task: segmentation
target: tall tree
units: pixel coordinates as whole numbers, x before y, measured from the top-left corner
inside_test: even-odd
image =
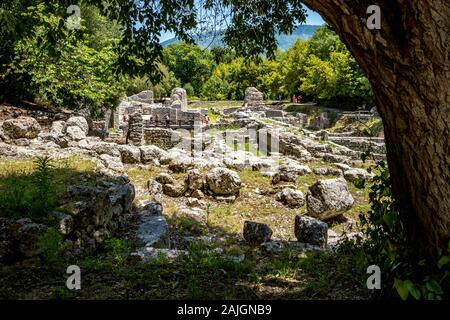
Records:
[[[369,30],[366,24],[368,6],[373,2],[362,0],[303,0],[310,8],[319,12],[338,34],[365,71],[373,88],[376,104],[384,122],[388,162],[392,180],[393,190],[399,202],[400,209],[411,243],[415,245],[420,256],[437,254],[437,248],[445,246],[450,236],[450,92],[450,5],[449,0],[379,0],[375,1],[381,9],[381,29]]]

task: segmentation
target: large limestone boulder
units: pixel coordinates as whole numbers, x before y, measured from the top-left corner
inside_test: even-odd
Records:
[[[347,183],[344,178],[339,178],[335,179],[331,179],[319,180],[309,188],[307,195],[307,211],[310,216],[323,220],[333,218],[340,215],[351,208],[354,203],[354,199],[349,191]]]
[[[216,195],[233,195],[238,193],[241,187],[241,180],[239,176],[236,172],[226,168],[219,168],[221,167],[213,169],[207,173],[206,178],[207,184],[212,193]]]
[[[295,182],[298,176],[300,176],[308,174],[312,172],[310,168],[307,166],[298,164],[294,162],[290,162],[292,163],[281,164],[279,168],[277,173],[273,176],[272,181],[273,184],[276,184],[281,181],[288,182]]]
[[[119,157],[114,157],[107,154],[103,154],[98,157],[101,159],[102,163],[106,168],[116,172],[118,173],[122,173],[124,171],[124,167],[121,161],[121,158]]]
[[[139,147],[141,154],[141,159],[142,163],[146,164],[149,163],[156,163],[167,156],[167,151],[164,150],[156,146],[152,145],[144,145],[146,146],[141,146]]]
[[[171,184],[175,183],[175,181],[173,177],[170,174],[166,173],[159,173],[154,179],[154,180],[163,185],[167,184]]]
[[[146,247],[151,247],[168,248],[170,244],[169,231],[168,225],[166,220],[163,214],[163,209],[161,204],[157,202],[150,202],[140,209],[139,214],[141,220],[138,228],[137,235],[138,245]]]
[[[163,187],[163,193],[171,197],[180,197],[185,193],[187,189],[185,184],[175,182],[172,184],[164,184]]]
[[[52,122],[52,123],[50,131],[51,134],[56,136],[64,133],[64,130],[66,126],[66,122],[61,120],[59,120]]]
[[[86,135],[82,128],[81,128],[77,126],[68,126],[66,130],[66,134],[69,139],[74,141],[78,141],[82,140],[86,138]]]
[[[270,227],[266,224],[253,222],[249,221],[244,221],[244,227],[243,234],[244,238],[249,244],[254,245],[259,245],[269,241],[272,235],[272,231]]]
[[[310,244],[318,246],[322,248],[326,248],[327,244],[328,229],[328,225],[326,223],[312,217],[296,215],[295,220],[294,232],[296,237],[299,242],[304,243]]]
[[[100,155],[105,154],[114,157],[121,157],[121,154],[118,148],[118,145],[114,143],[101,142],[97,142],[92,144],[91,149],[96,152]]]
[[[72,116],[74,117],[70,117],[66,122],[66,129],[72,126],[74,126],[78,127],[86,134],[88,134],[89,130],[89,126],[87,121],[84,117],[80,116]]]
[[[253,87],[248,87],[245,91],[244,105],[249,106],[259,106],[264,105],[263,95],[260,91]]]
[[[283,188],[281,191],[276,194],[275,198],[276,200],[281,202],[287,206],[293,208],[297,208],[303,206],[305,202],[305,197],[303,193],[301,191],[295,190],[291,188]]]
[[[187,174],[185,182],[187,186],[188,192],[192,192],[196,190],[202,190],[204,185],[204,180],[202,176],[200,171],[197,169],[192,169],[187,172]]]
[[[9,119],[3,122],[2,128],[5,135],[12,139],[18,139],[23,138],[32,139],[36,138],[41,130],[41,127],[37,121],[37,120],[31,117],[22,116],[15,119]]]
[[[356,168],[352,168],[352,169],[347,170],[343,173],[346,180],[351,182],[358,186],[364,186],[365,183],[371,180],[372,180],[374,175],[363,169]]]
[[[127,164],[131,164],[140,163],[141,157],[141,152],[139,148],[134,146],[128,145],[119,145],[118,148],[121,155],[121,159],[123,163]]]

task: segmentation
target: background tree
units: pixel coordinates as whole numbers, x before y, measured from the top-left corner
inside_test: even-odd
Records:
[[[182,86],[184,86],[189,83],[193,89],[193,94],[198,95],[200,94],[203,85],[211,75],[215,64],[213,56],[209,50],[203,50],[197,45],[180,42],[180,43],[173,44],[164,49],[163,56],[163,62],[174,74],[180,81]]]

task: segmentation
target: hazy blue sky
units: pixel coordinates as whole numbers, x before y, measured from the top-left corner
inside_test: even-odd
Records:
[[[322,25],[325,23],[324,22],[320,15],[316,12],[311,10],[305,6],[307,11],[308,16],[306,20],[306,24],[311,25]],[[173,33],[163,33],[160,40],[161,42],[174,37]]]

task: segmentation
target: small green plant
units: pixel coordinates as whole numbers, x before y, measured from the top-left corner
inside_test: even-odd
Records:
[[[62,255],[64,250],[64,246],[63,237],[53,228],[49,228],[44,234],[39,237],[38,242],[40,247],[42,251],[41,254],[44,262],[49,265],[59,265],[62,263],[63,259]]]
[[[182,216],[176,216],[171,219],[171,223],[178,232],[183,235],[193,235],[197,236],[204,235],[206,231],[206,227],[200,222],[190,217]]]
[[[130,256],[131,252],[132,249],[130,244],[127,240],[115,238],[111,238],[111,239],[106,240],[105,245],[108,255],[116,265],[123,265],[126,261],[129,256]]]
[[[33,213],[40,216],[46,215],[54,206],[54,198],[55,194],[54,187],[52,180],[53,176],[52,171],[54,168],[50,158],[46,156],[42,157],[39,157],[34,161],[35,167],[34,166],[33,180],[32,180],[35,187],[36,192],[34,198],[33,209]]]

